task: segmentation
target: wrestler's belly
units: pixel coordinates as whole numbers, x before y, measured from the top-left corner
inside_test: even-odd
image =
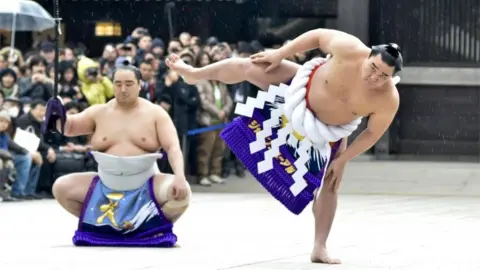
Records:
[[[312,105],[312,109],[316,117],[322,122],[329,125],[343,125],[348,124],[359,117],[361,117],[357,114],[354,114],[347,109],[340,106],[336,108],[328,108],[331,106],[324,107],[320,104],[316,103],[318,104]]]

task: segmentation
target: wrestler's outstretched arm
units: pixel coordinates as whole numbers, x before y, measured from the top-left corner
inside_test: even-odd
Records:
[[[276,51],[277,51],[282,59],[293,55],[300,52],[308,51],[319,48],[321,50],[325,53],[333,55],[342,55],[349,54],[368,49],[364,43],[356,37],[344,32],[336,30],[319,28],[319,29],[311,30],[299,36],[292,41],[286,44]]]
[[[95,129],[95,115],[98,110],[105,105],[94,105],[89,107],[83,111],[77,114],[73,115],[68,115],[66,121],[64,129],[64,135],[68,137],[73,137],[85,135],[89,135],[93,133]],[[56,127],[58,131],[61,131],[61,125],[60,120],[57,123]]]

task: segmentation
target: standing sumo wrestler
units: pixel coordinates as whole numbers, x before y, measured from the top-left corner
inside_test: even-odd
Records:
[[[186,64],[174,54],[168,58],[167,65],[183,76],[185,81],[192,84],[200,80],[212,80],[230,84],[247,81],[268,92],[260,91],[256,99],[251,98],[244,104],[237,104],[235,113],[243,116],[235,119],[221,134],[226,143],[260,183],[278,200],[293,213],[300,214],[310,202],[314,200],[313,209],[315,220],[315,242],[310,261],[333,264],[341,262],[327,254],[326,242],[335,216],[337,201],[337,193],[347,162],[372,147],[389,127],[399,107],[399,95],[395,85],[400,79],[394,76],[402,69],[403,62],[399,47],[395,44],[386,44],[368,47],[357,38],[344,32],[326,29],[316,29],[303,34],[279,49],[262,52],[253,56],[249,59],[231,58],[200,68],[195,68]],[[331,55],[331,59],[315,58],[300,66],[284,59],[295,54],[318,48]],[[347,138],[359,125],[363,117],[368,117],[368,126],[347,148]]]

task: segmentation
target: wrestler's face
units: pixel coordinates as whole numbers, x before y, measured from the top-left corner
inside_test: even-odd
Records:
[[[365,82],[372,87],[378,87],[384,84],[392,78],[394,68],[389,66],[382,60],[381,55],[376,55],[371,57],[370,57],[364,61],[364,64],[362,70],[362,77]]]
[[[133,71],[129,70],[117,70],[115,73],[114,80],[115,98],[119,104],[130,104],[136,102],[140,89],[139,81],[137,79]]]

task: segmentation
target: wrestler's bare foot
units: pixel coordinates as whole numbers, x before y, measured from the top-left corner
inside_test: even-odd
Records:
[[[341,260],[330,257],[325,246],[315,246],[311,254],[311,262],[315,263],[332,264],[341,264]]]
[[[184,81],[189,84],[196,84],[200,79],[195,76],[195,70],[197,69],[185,63],[179,56],[175,54],[171,54],[166,60],[166,64],[168,67],[182,76]]]

